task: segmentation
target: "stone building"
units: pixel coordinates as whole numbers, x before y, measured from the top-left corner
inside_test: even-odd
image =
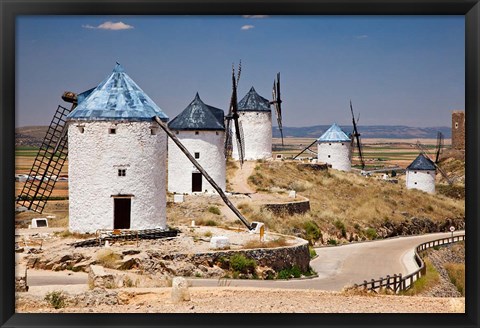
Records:
[[[453,111],[452,114],[452,148],[456,149],[465,150],[465,112],[463,111]]]
[[[181,142],[219,186],[223,190],[225,190],[226,184],[226,166],[224,149],[225,137],[224,111],[220,109],[207,105],[202,101],[197,93],[193,101],[176,117],[169,123],[169,127],[176,135]],[[168,146],[168,191],[176,193],[189,194],[197,192],[208,192],[212,193],[216,192],[212,185],[209,183],[189,160],[183,152],[177,147],[173,141],[169,139]]]
[[[252,86],[250,90],[238,104],[239,121],[242,128],[244,140],[244,159],[248,160],[267,159],[272,157],[272,115],[269,101],[258,94]],[[237,143],[233,139],[233,146],[232,157],[238,160],[239,158]],[[235,130],[233,126],[233,136],[235,136]]]
[[[166,228],[166,175],[167,135],[151,118],[158,115],[165,123],[169,119],[162,111],[124,71],[118,63],[111,74],[95,88],[77,96],[78,105],[67,117],[68,130],[69,184],[69,231],[94,233],[98,229],[139,229]]]
[[[352,156],[351,141],[350,137],[335,123],[317,140],[318,144],[318,161],[332,165],[332,169],[347,171],[351,171],[351,160]]]
[[[422,190],[428,193],[435,193],[435,184],[436,168],[434,164],[428,157],[421,153],[406,169],[406,185],[407,189],[417,189]]]

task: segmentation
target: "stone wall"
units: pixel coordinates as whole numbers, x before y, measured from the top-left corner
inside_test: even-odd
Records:
[[[241,254],[248,258],[254,259],[259,266],[266,266],[278,271],[296,266],[297,266],[304,272],[308,271],[309,267],[310,257],[307,241],[303,240],[298,244],[293,246],[273,248],[256,249],[234,250],[219,251],[207,253],[187,254],[179,254],[163,255],[162,260],[183,261],[187,260],[194,265],[207,265],[212,266],[223,259],[227,259],[236,254]]]
[[[277,215],[288,214],[288,215],[299,214],[303,214],[310,211],[310,204],[308,198],[307,200],[292,202],[285,203],[281,203],[263,204],[263,208],[267,209]]]
[[[28,291],[27,278],[27,268],[24,266],[20,265],[16,265],[15,272],[15,291],[18,292],[26,292]]]
[[[453,111],[452,114],[452,148],[457,149],[465,149],[465,112],[463,111]]]

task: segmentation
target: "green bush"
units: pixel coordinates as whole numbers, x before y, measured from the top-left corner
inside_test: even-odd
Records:
[[[346,229],[345,225],[342,221],[338,220],[337,219],[334,223],[335,227],[340,231],[343,238],[345,238],[347,237],[346,233]]]
[[[52,306],[56,309],[62,308],[66,306],[65,299],[66,301],[66,296],[60,291],[53,291],[48,293],[47,293],[44,299]]]
[[[310,258],[314,258],[317,254],[314,248],[309,246],[309,250]]]
[[[211,206],[208,208],[208,212],[209,212],[216,215],[220,215],[221,213],[220,209],[216,206]]]
[[[240,254],[236,254],[230,257],[230,267],[234,272],[245,273],[252,273],[255,271],[256,265],[256,261],[253,259],[246,258],[244,255]]]
[[[313,245],[315,241],[316,241],[322,237],[322,235],[320,230],[318,226],[315,221],[310,220],[305,222],[303,227],[305,231],[305,239],[308,240],[311,245]]]
[[[277,278],[280,279],[300,278],[302,274],[302,273],[299,267],[295,265],[294,266],[290,268],[284,269],[278,272]]]
[[[328,239],[327,242],[328,245],[332,245],[336,246],[338,243],[336,239]]]
[[[213,220],[207,220],[205,224],[207,226],[217,226],[217,222]]]
[[[365,233],[368,239],[372,240],[377,238],[378,235],[377,234],[376,230],[373,228],[369,228],[365,230]]]

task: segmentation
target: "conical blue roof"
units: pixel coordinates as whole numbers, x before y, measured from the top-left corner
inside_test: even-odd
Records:
[[[220,109],[205,104],[200,98],[198,92],[193,101],[177,116],[169,123],[169,128],[173,130],[224,130],[224,111]]]
[[[238,111],[270,111],[270,104],[269,100],[265,99],[256,92],[253,85],[247,94],[246,94],[238,104]]]
[[[407,167],[407,170],[436,170],[436,168],[433,162],[428,157],[423,154],[419,154],[415,160]]]
[[[164,121],[168,121],[168,117],[153,101],[124,71],[123,67],[117,63],[111,75],[90,92],[89,90],[81,94],[78,98],[78,105],[67,117],[67,119],[74,120],[98,120],[102,121],[109,120],[146,121],[152,120],[152,116],[158,116]]]
[[[327,131],[322,134],[322,136],[317,139],[317,141],[322,142],[346,142],[351,140],[349,136],[335,123],[327,130]]]

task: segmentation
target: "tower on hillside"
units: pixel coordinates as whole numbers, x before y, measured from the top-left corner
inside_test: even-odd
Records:
[[[248,160],[267,159],[272,157],[272,115],[270,105],[270,101],[259,95],[252,86],[250,90],[242,99],[238,104],[238,108],[239,120],[243,133],[244,146],[245,150],[244,159]],[[239,159],[237,144],[233,142],[233,148],[232,157],[237,160]]]
[[[207,105],[202,101],[197,93],[193,101],[176,117],[169,123],[169,127],[176,135],[182,143],[221,188],[225,191],[226,181],[226,167],[224,149],[225,136],[224,111],[220,109]],[[169,138],[168,153],[168,191],[170,192],[191,194],[197,192],[215,192],[215,190],[196,168],[192,164],[181,150]]]
[[[68,128],[69,186],[69,231],[94,233],[98,229],[141,229],[166,228],[166,173],[167,135],[152,120],[152,116],[159,116],[165,123],[169,119],[162,111],[125,72],[118,63],[111,74],[95,88],[78,95],[78,105],[67,117]]]
[[[423,154],[419,154],[415,160],[406,168],[406,185],[407,189],[417,189],[422,190],[428,193],[435,193],[435,183],[436,169],[435,165],[428,157]]]
[[[335,123],[317,139],[318,143],[318,161],[333,165],[332,169],[347,171],[351,171],[351,159],[352,155],[351,142],[351,138]]]
[[[465,112],[463,111],[453,111],[452,114],[452,148],[456,149],[465,150]]]

